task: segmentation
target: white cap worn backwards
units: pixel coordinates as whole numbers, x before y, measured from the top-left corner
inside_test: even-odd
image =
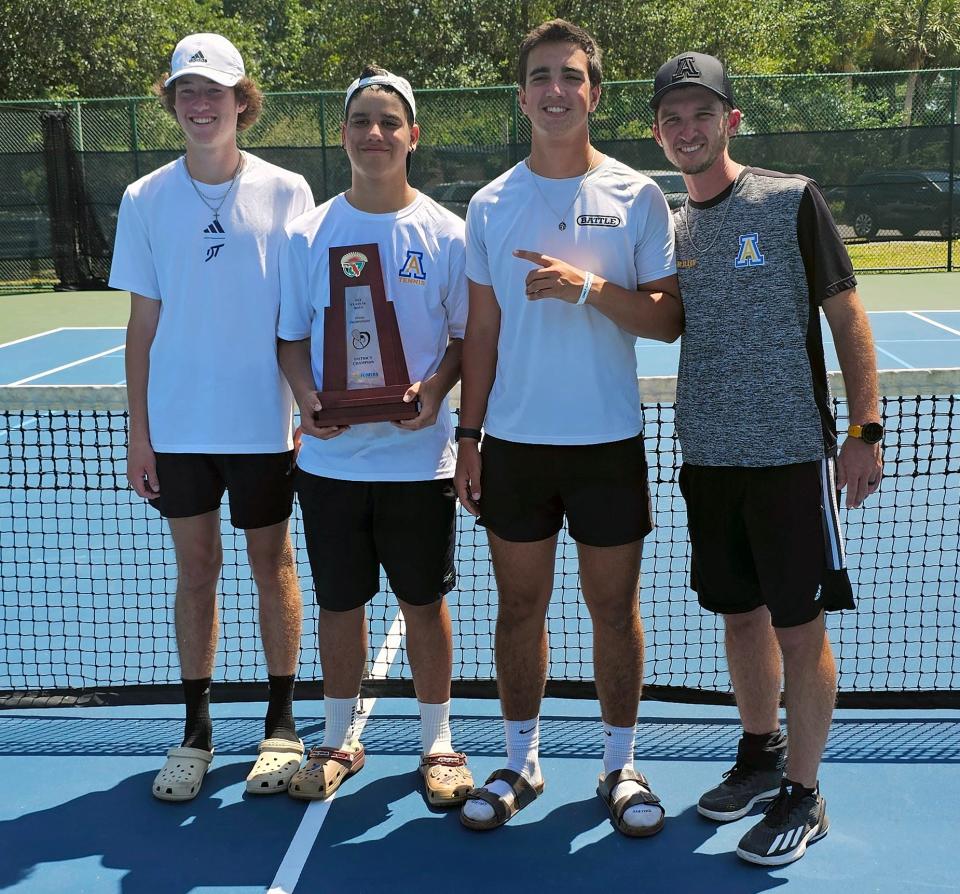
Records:
[[[416,107],[412,88],[408,80],[404,78],[390,73],[380,75],[373,75],[363,78],[356,78],[347,89],[344,106],[345,112],[354,93],[363,88],[373,85],[390,86],[400,94],[410,109],[412,116],[416,121]]]
[[[175,48],[171,59],[171,73],[163,86],[168,86],[176,79],[185,75],[198,75],[209,79],[223,86],[232,87],[245,75],[245,67],[239,51],[230,41],[221,35],[210,33],[199,33],[187,36],[180,41]]]

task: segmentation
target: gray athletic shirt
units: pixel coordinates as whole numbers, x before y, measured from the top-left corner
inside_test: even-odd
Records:
[[[675,213],[678,273],[685,312],[677,390],[676,423],[684,460],[694,465],[762,467],[820,460],[836,450],[836,431],[824,363],[818,306],[826,299],[857,284],[848,255],[819,187],[808,178],[746,167],[734,185],[706,204],[689,201]]]

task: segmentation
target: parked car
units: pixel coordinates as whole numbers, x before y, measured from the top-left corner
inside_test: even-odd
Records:
[[[463,180],[451,182],[440,183],[428,190],[429,194],[442,205],[460,216],[465,217],[468,204],[474,193],[485,185],[485,181],[472,181]],[[666,197],[670,208],[675,209],[682,205],[688,195],[682,176],[679,172],[670,170],[653,170],[640,172],[654,180]]]
[[[469,202],[473,195],[486,184],[486,181],[473,181],[462,180],[450,182],[441,183],[427,190],[431,197],[444,207],[458,215],[465,218]]]
[[[844,217],[852,226],[857,236],[871,238],[881,229],[896,229],[909,238],[922,230],[937,230],[943,238],[950,238],[951,228],[954,235],[960,234],[960,179],[953,179],[953,224],[950,228],[950,175],[945,171],[903,170],[883,170],[863,173],[846,191]]]
[[[640,171],[654,181],[664,194],[672,211],[678,208],[685,202],[687,196],[687,190],[682,176],[678,171],[668,170]]]

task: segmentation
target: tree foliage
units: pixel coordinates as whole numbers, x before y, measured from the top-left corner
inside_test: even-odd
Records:
[[[458,87],[513,83],[517,42],[530,26],[553,16],[566,17],[591,29],[604,49],[606,79],[649,79],[665,57],[693,48],[721,56],[736,74],[770,74],[948,66],[960,64],[960,0],[757,0],[747,5],[735,0],[713,0],[707,5],[626,0],[560,0],[381,0],[376,5],[349,0],[53,0],[0,0],[0,98],[13,99],[143,94],[166,67],[176,39],[193,31],[216,30],[231,38],[241,50],[250,69],[266,90],[342,89],[366,62],[375,61],[405,74],[418,87]]]

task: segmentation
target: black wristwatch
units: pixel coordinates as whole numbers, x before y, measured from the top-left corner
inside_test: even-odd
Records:
[[[479,444],[482,438],[482,431],[478,429],[455,426],[454,439],[458,442],[462,439],[476,440]]]
[[[858,438],[867,444],[872,445],[879,443],[883,439],[884,430],[883,426],[877,422],[871,422],[861,425],[850,425],[847,432],[849,437]]]

